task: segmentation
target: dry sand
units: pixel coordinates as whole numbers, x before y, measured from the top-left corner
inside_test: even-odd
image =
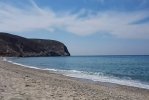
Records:
[[[149,100],[149,90],[142,89],[125,86],[115,85],[117,84],[112,84],[108,85],[104,83],[99,83],[89,82],[73,78],[72,78],[58,74],[47,71],[39,70],[38,69],[26,68],[22,66],[12,64],[4,61],[0,61],[0,100]]]

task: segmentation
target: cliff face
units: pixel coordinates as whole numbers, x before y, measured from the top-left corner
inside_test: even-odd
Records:
[[[17,57],[29,57],[46,56],[70,56],[70,54],[67,48],[63,43],[53,40],[34,39],[29,39],[22,37],[6,33],[0,32],[0,56]]]

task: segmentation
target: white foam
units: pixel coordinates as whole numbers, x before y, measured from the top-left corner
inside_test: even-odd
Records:
[[[135,87],[147,89],[149,89],[149,84],[144,84],[138,81],[131,80],[121,79],[114,77],[99,75],[101,76],[87,74],[85,73],[79,72],[81,73],[76,72],[78,73],[71,72],[73,73],[70,72],[69,73],[65,73],[64,75],[72,77],[83,78],[83,79],[87,79],[95,81],[112,83],[123,85]]]
[[[7,61],[7,62],[17,65],[29,68],[37,69],[44,70],[42,69],[37,67],[31,66],[26,65],[18,63],[8,60]]]
[[[101,73],[93,73],[81,71],[73,70],[64,70],[52,69],[46,68],[44,69],[32,66],[25,65],[10,61],[6,59],[5,61],[9,62],[13,64],[18,65],[25,67],[37,69],[43,70],[47,70],[57,72],[66,76],[78,78],[86,79],[98,82],[98,81],[101,82],[105,82],[118,84],[128,86],[141,88],[145,89],[149,89],[149,84],[145,84],[140,82],[141,81],[137,81],[128,79],[120,79],[115,77],[109,76],[105,76]]]
[[[7,62],[17,65],[29,68],[37,69],[42,70],[47,70],[57,72],[59,71],[56,69],[43,68],[41,68],[33,66],[26,65],[18,63],[8,60],[6,60]]]

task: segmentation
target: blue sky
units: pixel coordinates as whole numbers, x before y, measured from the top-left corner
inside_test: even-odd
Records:
[[[0,31],[7,32],[14,34],[31,38],[54,39],[63,42],[67,46],[69,50],[72,55],[149,55],[149,0],[0,0]]]

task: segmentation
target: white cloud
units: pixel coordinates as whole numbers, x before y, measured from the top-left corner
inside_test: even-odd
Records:
[[[31,1],[32,7],[27,8],[29,9],[24,9],[18,8],[14,6],[6,4],[0,2],[0,31],[11,32],[17,32],[32,31],[40,29],[45,30],[50,32],[54,32],[55,30],[60,28],[60,29],[64,30],[64,31],[83,36],[92,34],[96,33],[100,34],[101,33],[108,33],[115,36],[119,37],[128,38],[149,38],[149,23],[139,24],[129,24],[133,22],[149,16],[148,12],[143,11],[131,12],[126,13],[122,12],[107,11],[105,12],[98,12],[95,16],[90,13],[86,14],[88,15],[84,17],[78,17],[82,14],[87,12],[85,11],[81,11],[77,13],[73,14],[71,14],[71,12],[62,13],[58,12],[55,12],[50,9],[41,8],[37,6],[35,2]]]

